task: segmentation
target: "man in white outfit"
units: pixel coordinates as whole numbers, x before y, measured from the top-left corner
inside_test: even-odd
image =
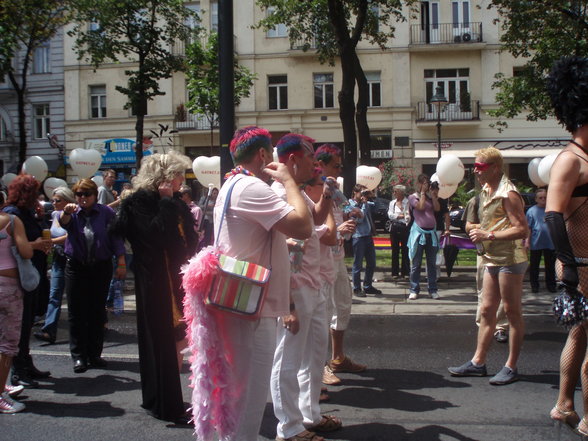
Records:
[[[294,333],[290,330],[292,323],[283,318],[278,320],[277,344],[271,378],[271,391],[275,414],[278,420],[276,440],[297,441],[302,439],[310,441],[323,441],[313,432],[326,432],[339,429],[342,425],[338,418],[331,416],[321,416],[319,403],[324,357],[327,349],[326,300],[321,294],[320,265],[320,248],[318,234],[314,230],[312,236],[305,241],[301,267],[298,272],[292,272],[290,285],[291,309],[296,315],[299,327],[298,333]],[[310,181],[314,177],[316,164],[314,157],[313,140],[303,135],[288,134],[280,139],[276,146],[280,162],[286,165],[297,184],[301,185]],[[332,207],[330,190],[324,185],[322,198],[315,204],[305,195],[308,211],[313,217],[316,226],[324,223]],[[271,187],[280,195],[285,194],[282,183],[274,182]]]
[[[230,256],[265,266],[272,269],[269,286],[259,320],[251,321],[220,312],[214,314],[216,325],[224,344],[235,386],[235,400],[237,404],[237,430],[230,439],[236,441],[257,441],[269,390],[269,382],[274,354],[277,318],[289,314],[289,294],[284,288],[289,285],[290,270],[285,236],[303,239],[309,237],[314,228],[305,203],[297,184],[283,164],[273,163],[271,136],[267,130],[258,127],[250,126],[237,131],[230,145],[231,154],[237,167],[233,169],[219,193],[214,210],[214,227],[220,250]],[[285,197],[280,197],[266,184],[270,177],[282,184]],[[236,180],[229,205],[219,235],[219,227],[228,190]]]

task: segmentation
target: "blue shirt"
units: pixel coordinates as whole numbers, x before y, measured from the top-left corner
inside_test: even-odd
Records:
[[[355,231],[351,237],[356,238],[372,235],[372,228],[370,220],[372,215],[371,211],[374,204],[373,202],[368,202],[361,205],[361,210],[364,215],[356,218],[356,227]],[[351,199],[349,201],[351,207],[358,207],[359,205],[355,200]]]
[[[124,242],[121,237],[113,235],[108,231],[108,227],[115,217],[115,213],[113,209],[107,206],[99,204],[94,204],[90,211],[90,220],[92,228],[94,232],[94,261],[100,261],[109,260],[114,256],[118,257],[125,254]],[[70,222],[63,226],[68,235],[65,244],[65,254],[81,262],[86,262],[87,246],[83,231],[85,224],[85,215],[81,213],[82,209],[78,207],[70,218]]]
[[[534,205],[528,209],[526,216],[529,228],[531,232],[530,245],[530,249],[533,250],[548,249],[553,250],[554,248],[547,226],[544,220],[545,214],[545,209]]]

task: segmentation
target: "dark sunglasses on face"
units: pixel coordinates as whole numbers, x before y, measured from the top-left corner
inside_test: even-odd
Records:
[[[482,172],[487,170],[492,164],[493,163],[485,163],[475,162],[474,164],[474,168]]]
[[[80,197],[89,197],[93,195],[93,193],[89,192],[85,191],[87,192],[77,192],[76,191],[75,196]]]
[[[52,199],[52,202],[55,203],[59,203],[63,200],[59,199]]]

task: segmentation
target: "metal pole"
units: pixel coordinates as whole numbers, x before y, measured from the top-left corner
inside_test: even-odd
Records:
[[[441,158],[441,105],[438,105],[438,111],[437,132],[437,137],[438,137],[437,141],[438,159]]]
[[[220,105],[219,124],[220,151],[221,165],[221,176],[234,167],[228,146],[233,135],[235,128],[234,95],[234,69],[233,64],[234,56],[233,33],[233,0],[219,0],[219,64],[220,84],[219,101]]]

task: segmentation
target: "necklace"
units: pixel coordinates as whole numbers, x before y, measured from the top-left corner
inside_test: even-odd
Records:
[[[225,175],[225,180],[232,176],[239,175],[237,174],[242,174],[255,177],[255,174],[248,170],[243,167],[244,166],[239,165],[231,170],[227,173]]]

